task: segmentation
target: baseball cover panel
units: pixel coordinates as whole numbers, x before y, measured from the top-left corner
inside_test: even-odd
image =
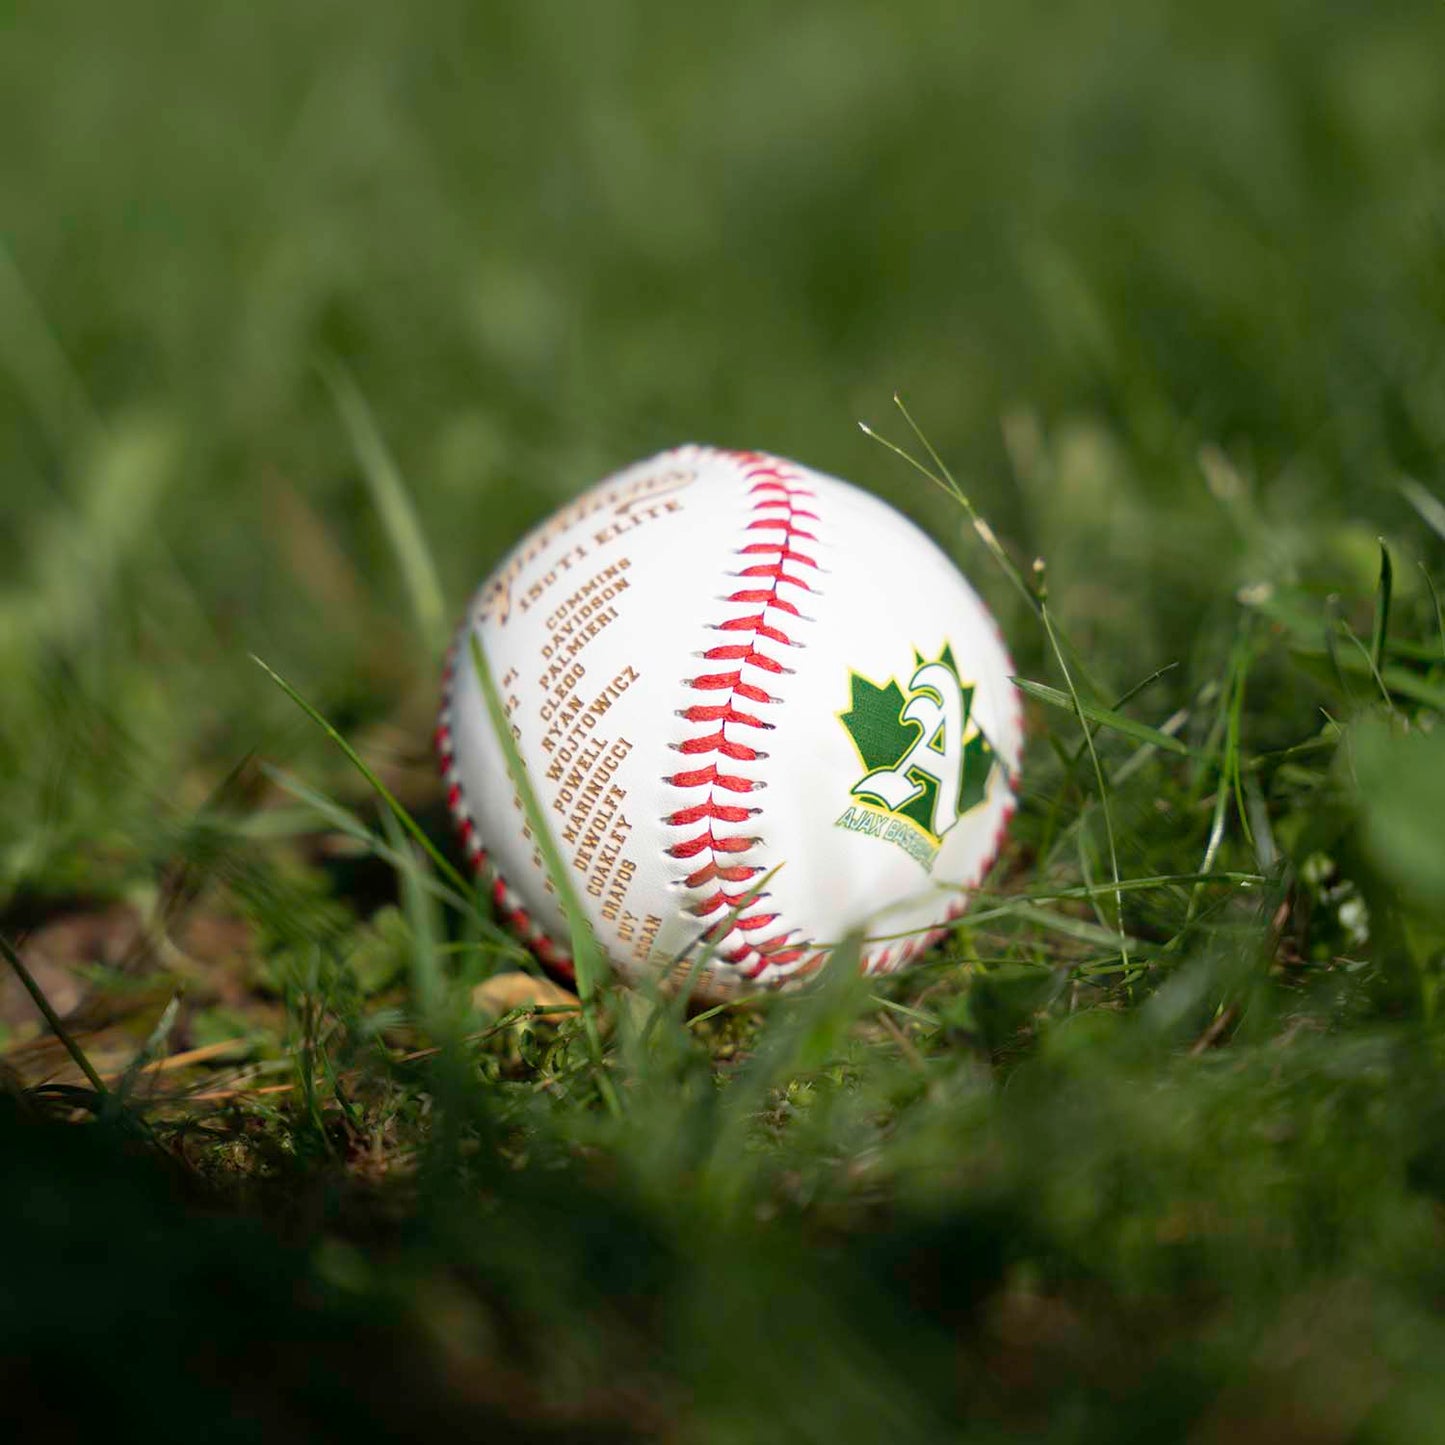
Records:
[[[634,466],[587,491],[529,535],[478,591],[458,636],[439,736],[457,818],[475,855],[485,849],[506,911],[548,962],[565,962],[566,926],[486,713],[467,640],[474,631],[488,655],[520,753],[598,939],[624,977],[656,972],[706,934],[716,952],[701,991],[713,994],[805,976],[850,926],[904,938],[869,946],[866,967],[897,968],[926,943],[926,931],[955,916],[991,858],[1010,810],[1021,737],[1009,662],[987,610],[941,550],[891,507],[847,484],[766,455],[686,446]]]
[[[814,628],[800,657],[788,710],[802,714],[778,733],[769,764],[774,776],[788,779],[792,806],[769,813],[768,852],[783,864],[769,885],[777,909],[810,940],[833,943],[855,926],[881,941],[864,950],[866,967],[895,968],[922,949],[929,931],[959,913],[995,855],[1012,808],[1022,740],[1018,693],[1009,680],[1013,667],[986,606],[939,547],[903,516],[868,493],[831,478],[816,477],[819,575],[815,607],[827,623]]]

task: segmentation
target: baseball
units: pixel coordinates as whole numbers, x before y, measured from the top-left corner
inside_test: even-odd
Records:
[[[885,973],[909,963],[961,912],[995,856],[1013,807],[1023,730],[1010,660],[990,613],[944,552],[893,508],[849,484],[773,456],[686,445],[630,467],[585,492],[529,534],[476,593],[451,652],[437,739],[451,808],[472,861],[486,873],[499,909],[545,964],[570,973],[569,930],[488,715],[468,640],[476,633],[498,686],[518,750],[598,943],[625,980],[685,975],[705,956],[696,991],[707,998],[807,978],[851,928],[865,929],[864,970]]]

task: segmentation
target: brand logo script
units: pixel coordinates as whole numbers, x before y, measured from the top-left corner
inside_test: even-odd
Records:
[[[946,646],[938,660],[928,661],[915,651],[915,667],[905,691],[894,678],[882,686],[857,673],[851,673],[851,707],[839,715],[867,772],[849,791],[856,801],[837,821],[836,826],[885,839],[904,849],[927,870],[931,868],[943,838],[967,813],[984,801],[995,761],[994,750],[972,716],[975,687],[961,682],[951,648]]]

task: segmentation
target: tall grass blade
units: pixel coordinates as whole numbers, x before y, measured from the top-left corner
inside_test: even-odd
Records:
[[[376,509],[398,563],[418,634],[433,656],[439,657],[447,644],[447,626],[444,599],[432,555],[400,471],[383,438],[365,398],[346,369],[335,361],[326,361],[320,366],[349,436]]]
[[[790,1007],[774,1010],[755,1051],[726,1092],[724,1120],[713,1139],[701,1175],[699,1196],[727,1216],[745,1199],[756,1175],[756,1151],[748,1146],[758,1114],[765,1108],[770,1094],[793,1078],[825,1067],[838,1053],[859,1014],[869,1006],[874,982],[861,972],[862,936],[852,932],[839,943],[821,974],[792,1000]]]
[[[1421,563],[1420,568],[1432,601],[1436,627],[1437,641],[1443,660],[1445,660],[1445,612],[1442,612],[1442,605],[1440,596],[1430,571]],[[1442,694],[1442,703],[1445,703],[1445,694]]]
[[[109,1091],[101,1077],[55,1011],[17,951],[4,936],[0,934],[0,951],[43,1017],[70,1057],[86,1078],[103,1104],[109,1102]]]
[[[1247,630],[1242,630],[1237,644],[1231,679],[1231,696],[1226,733],[1225,754],[1225,766],[1243,834],[1252,849],[1257,850],[1243,788],[1242,749],[1243,713],[1247,674],[1249,665],[1249,646]]]
[[[1094,737],[1066,659],[1056,637],[1047,603],[1040,600],[1039,616],[1063,674],[1067,689],[1086,742],[1099,794],[1111,869],[1121,961],[1127,973],[1130,964],[1130,942],[1124,918],[1122,880],[1108,788],[1094,742]]]
[[[1399,490],[1422,519],[1440,538],[1445,539],[1445,505],[1432,493],[1413,478],[1405,477],[1398,482]]]
[[[1371,650],[1371,657],[1377,674],[1382,672],[1385,667],[1393,588],[1393,568],[1389,550],[1383,538],[1379,538],[1380,556],[1380,566]]]
[[[251,653],[251,658],[292,701],[316,724],[347,758],[382,800],[393,815],[446,879],[463,892],[471,892],[471,886],[443,855],[411,815],[337,729],[287,681],[259,657]]]
[[[389,815],[385,820],[392,852],[400,859],[399,877],[402,909],[411,933],[412,993],[422,1025],[430,1036],[439,1042],[449,1039],[452,1033],[446,1011],[447,981],[440,964],[439,934],[435,913],[435,900],[425,885],[426,874],[419,864],[419,855],[411,850],[395,819]]]
[[[516,745],[499,690],[477,633],[473,631],[469,637],[470,654],[477,674],[495,736],[503,750],[508,768],[569,927],[572,954],[583,1020],[598,1087],[610,1112],[620,1113],[620,1102],[605,1065],[597,1019],[597,995],[608,974],[608,964],[596,941],[553,835],[548,821],[532,787],[527,768]]]
[[[115,1102],[120,1105],[126,1103],[147,1065],[158,1053],[174,1026],[181,1002],[181,994],[177,993],[172,996],[155,1025],[117,1083],[114,1095]]]
[[[967,496],[946,471],[941,474],[920,461],[908,451],[881,434],[866,422],[859,422],[860,431],[894,454],[961,505],[985,547],[1031,608],[1037,613],[1039,601],[1035,591],[1022,572],[1008,555],[992,529],[976,512]],[[912,418],[904,411],[910,426],[914,426]],[[895,402],[902,409],[902,403],[895,396]]]
[[[278,768],[263,763],[260,770],[278,787],[305,805],[307,815],[315,814],[336,832],[353,840],[399,873],[410,865],[410,855],[381,837],[352,812],[325,794]],[[423,871],[419,876],[419,886],[434,897],[467,916],[480,927],[488,942],[504,946],[519,961],[531,962],[531,957],[511,935],[494,924],[478,907],[476,890],[469,888],[464,891]]]
[[[1091,722],[1120,733],[1141,744],[1184,756],[1191,756],[1194,750],[1176,737],[1130,718],[1115,710],[1084,701],[1069,693],[1038,682],[1014,676],[1010,681],[1025,694],[1054,707],[1079,715]]]

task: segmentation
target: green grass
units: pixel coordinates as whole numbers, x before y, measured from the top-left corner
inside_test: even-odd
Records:
[[[1409,1442],[1434,1439],[1445,1407],[1445,626],[1445,271],[1441,265],[1445,15],[1433,5],[1166,4],[730,7],[316,3],[30,6],[0,37],[0,939],[0,1399],[31,1435],[143,1429],[152,1439],[379,1439],[441,1434],[521,1440]],[[463,873],[428,751],[448,619],[527,525],[607,470],[684,439],[769,448],[870,486],[939,536],[997,612],[1027,686],[1029,732],[1021,808],[1005,855],[952,939],[907,975],[861,981],[841,962],[808,994],[701,1013],[601,982],[580,1013],[505,986],[529,962]]]

